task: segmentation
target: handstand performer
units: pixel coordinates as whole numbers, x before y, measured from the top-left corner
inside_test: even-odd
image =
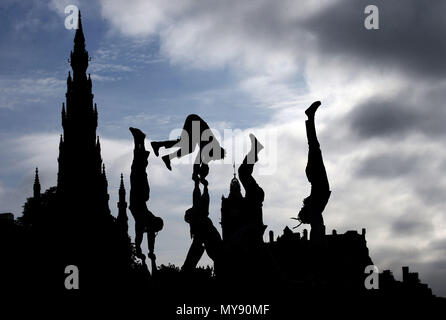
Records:
[[[327,175],[323,161],[322,154],[316,134],[315,123],[314,119],[315,113],[321,104],[319,101],[315,101],[305,112],[308,117],[306,121],[306,129],[309,148],[306,170],[307,179],[311,184],[311,194],[303,200],[303,205],[299,213],[297,218],[292,218],[306,224],[310,224],[311,226],[310,239],[321,239],[325,234],[325,227],[322,214],[328,202],[331,193]]]
[[[173,147],[179,147],[179,150],[162,157],[162,159],[168,169],[171,170],[171,160],[175,158],[180,158],[188,154],[192,153],[197,145],[199,146],[199,153],[195,161],[194,172],[194,177],[196,177],[199,165],[203,163],[208,164],[210,160],[216,160],[223,159],[226,151],[221,147],[206,122],[202,118],[195,114],[191,114],[186,118],[180,138],[175,140],[161,141],[153,141],[151,144],[156,156],[159,156],[159,149],[162,147],[169,149]]]
[[[202,164],[198,170],[198,176],[192,176],[195,185],[193,193],[193,204],[192,208],[188,209],[185,214],[185,221],[189,223],[191,236],[193,240],[185,261],[182,267],[183,270],[190,271],[196,267],[205,250],[210,258],[215,262],[218,258],[218,254],[222,241],[219,233],[208,216],[209,216],[209,204],[210,200],[208,190],[208,182],[206,179],[209,169],[208,164]],[[203,186],[203,194],[202,194],[199,186],[200,182]]]
[[[148,256],[152,261],[152,274],[154,271],[153,266],[157,267],[155,263],[156,258],[154,252],[155,239],[156,235],[163,227],[163,221],[160,217],[156,217],[152,212],[148,210],[146,203],[149,199],[150,195],[150,189],[147,176],[146,169],[150,152],[145,150],[144,142],[145,134],[138,129],[130,127],[130,130],[133,136],[135,145],[134,148],[134,156],[131,168],[130,182],[131,186],[130,193],[130,204],[129,208],[135,220],[135,243],[137,256],[144,260],[145,258],[141,250],[141,245],[143,238],[143,233],[147,233],[148,246],[149,250]]]
[[[220,273],[229,280],[249,283],[249,286],[256,286],[260,284],[259,279],[262,279],[262,283],[273,279],[272,273],[275,269],[273,261],[269,252],[264,245],[263,236],[266,227],[263,222],[263,203],[265,196],[264,190],[259,185],[253,177],[254,164],[258,161],[258,154],[263,148],[254,135],[250,133],[251,145],[251,149],[245,157],[238,169],[239,180],[235,177],[231,180],[230,189],[230,194],[228,198],[222,198],[222,226],[224,234],[223,251],[225,258],[220,264]],[[242,196],[240,183],[246,192]]]
[[[262,208],[265,194],[262,188],[257,183],[253,176],[252,176],[254,165],[258,160],[258,154],[263,148],[254,135],[250,133],[251,145],[251,149],[245,157],[238,170],[239,178],[242,185],[245,190],[244,205],[244,209],[245,211],[242,218],[245,223],[244,232],[245,233],[244,237],[250,242],[259,243],[263,243],[263,234],[266,227],[263,223],[263,215]]]

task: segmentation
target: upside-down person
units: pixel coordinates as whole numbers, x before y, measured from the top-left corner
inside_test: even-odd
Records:
[[[199,152],[195,160],[194,171],[194,176],[196,179],[198,169],[201,164],[207,164],[212,160],[216,160],[223,159],[225,155],[225,150],[222,148],[207,124],[202,118],[195,114],[190,114],[186,119],[184,123],[181,135],[178,139],[163,141],[153,141],[151,144],[156,156],[159,156],[159,150],[162,146],[167,149],[174,148],[179,148],[178,150],[166,155],[162,156],[162,159],[168,169],[171,170],[171,160],[175,158],[180,158],[193,152],[198,145],[199,147]]]
[[[155,216],[147,207],[146,203],[150,197],[150,189],[147,176],[146,169],[150,152],[146,150],[144,145],[145,135],[141,130],[134,128],[129,128],[134,138],[134,155],[131,167],[130,184],[131,184],[130,195],[130,204],[129,208],[135,220],[135,243],[137,256],[144,260],[145,257],[141,250],[141,245],[144,233],[147,233],[148,248],[149,250],[148,256],[152,261],[152,274],[154,271],[153,266],[157,267],[155,263],[156,257],[154,253],[155,239],[156,235],[163,227],[163,220],[159,217]]]
[[[328,202],[331,193],[327,175],[323,160],[319,142],[317,138],[315,126],[315,114],[318,108],[322,104],[318,101],[315,101],[305,112],[308,118],[306,121],[306,131],[309,148],[308,155],[308,160],[306,168],[306,175],[308,180],[311,184],[311,194],[303,200],[303,205],[299,213],[297,218],[292,218],[306,224],[310,224],[311,228],[310,237],[313,240],[321,239],[325,234],[325,227],[322,214]]]
[[[198,175],[192,177],[194,182],[193,201],[192,207],[187,210],[185,214],[185,220],[190,226],[190,231],[192,239],[192,243],[189,250],[185,261],[182,267],[183,271],[190,271],[195,269],[205,250],[210,258],[215,262],[218,258],[222,240],[219,233],[213,224],[209,217],[209,204],[210,200],[208,190],[208,182],[206,179],[209,169],[208,164],[202,164],[198,170]],[[200,186],[200,182],[203,186],[203,193],[201,193]]]

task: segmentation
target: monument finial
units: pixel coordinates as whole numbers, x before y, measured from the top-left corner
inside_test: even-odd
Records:
[[[36,166],[35,173],[34,185],[33,188],[34,194],[33,194],[35,199],[38,199],[40,197],[41,187],[39,177],[38,169]]]
[[[233,173],[235,179],[236,177],[236,171],[235,166],[235,162],[233,162]]]

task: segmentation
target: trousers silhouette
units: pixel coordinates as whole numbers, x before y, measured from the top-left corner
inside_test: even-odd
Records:
[[[305,111],[309,119],[305,121],[308,146],[308,159],[305,172],[308,180],[311,184],[311,192],[309,196],[304,199],[302,209],[300,210],[298,219],[303,223],[307,223],[311,225],[311,229],[310,238],[315,239],[319,238],[325,234],[325,227],[322,214],[329,199],[331,192],[319,142],[317,138],[316,132],[314,115],[317,109],[320,105],[320,102],[315,102]]]
[[[129,208],[135,220],[135,243],[137,255],[143,259],[143,255],[141,249],[141,245],[144,233],[147,233],[148,246],[149,250],[149,258],[151,258],[153,262],[155,260],[154,249],[156,233],[160,231],[163,227],[163,220],[160,218],[155,216],[147,207],[146,203],[150,197],[150,189],[146,169],[150,152],[145,150],[144,142],[145,134],[137,128],[129,128],[134,138],[134,155],[131,167],[130,182],[131,186],[130,191],[130,204]]]
[[[171,170],[171,160],[175,158],[180,158],[193,152],[198,145],[199,149],[199,152],[195,160],[195,164],[207,164],[212,160],[224,159],[225,151],[220,145],[213,134],[208,125],[202,118],[194,114],[190,114],[185,120],[180,138],[175,140],[157,141],[152,142],[152,147],[157,157],[159,154],[159,150],[162,146],[167,149],[175,147],[179,147],[179,150],[164,156],[162,158],[168,169]]]
[[[210,258],[215,262],[218,258],[222,240],[219,233],[213,224],[209,217],[209,204],[210,200],[208,190],[208,183],[205,178],[208,172],[208,165],[204,164],[198,169],[200,177],[194,177],[193,204],[192,208],[188,209],[185,214],[185,220],[190,226],[190,231],[192,239],[192,243],[185,260],[182,269],[188,271],[195,269],[205,250]],[[200,181],[203,185],[203,193],[201,193],[200,186]]]

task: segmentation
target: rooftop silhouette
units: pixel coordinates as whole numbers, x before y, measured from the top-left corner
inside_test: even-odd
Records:
[[[161,148],[181,147],[179,151],[161,156],[167,168],[175,174],[170,160],[190,153],[198,147],[198,156],[191,170],[192,205],[185,213],[185,228],[190,227],[191,243],[189,251],[184,253],[184,263],[181,268],[156,264],[155,241],[158,233],[169,227],[162,217],[151,212],[148,207],[150,192],[148,170],[150,152],[145,147],[145,134],[138,128],[129,128],[135,142],[130,177],[129,207],[123,177],[121,173],[117,218],[112,215],[109,206],[108,182],[101,154],[100,140],[96,132],[98,125],[98,108],[93,99],[91,76],[87,74],[89,58],[80,16],[70,57],[72,72],[68,71],[66,99],[62,106],[61,116],[63,132],[60,138],[59,149],[57,185],[42,192],[37,167],[33,187],[33,195],[26,200],[22,216],[16,221],[11,213],[0,213],[0,255],[3,262],[0,267],[1,289],[7,293],[20,292],[38,299],[37,293],[43,288],[61,298],[72,298],[80,294],[95,296],[99,292],[120,302],[129,301],[139,306],[139,299],[146,301],[141,306],[149,316],[156,313],[169,314],[175,306],[186,302],[209,303],[235,302],[242,303],[272,303],[275,317],[293,311],[293,303],[313,305],[338,302],[347,299],[365,306],[370,301],[385,305],[389,296],[397,306],[403,306],[408,299],[444,305],[444,301],[434,296],[426,284],[422,284],[417,273],[410,273],[408,267],[403,267],[403,282],[396,281],[389,270],[379,274],[380,289],[369,290],[363,285],[369,274],[365,273],[366,266],[374,265],[366,242],[366,230],[327,234],[323,216],[324,209],[329,200],[331,192],[319,142],[316,135],[315,114],[322,103],[316,102],[305,111],[308,118],[306,125],[309,149],[306,174],[311,186],[311,194],[305,198],[296,220],[311,227],[311,231],[293,232],[287,225],[279,237],[269,230],[269,241],[265,243],[263,239],[267,227],[263,219],[264,190],[255,179],[254,168],[265,146],[251,133],[251,149],[247,154],[229,181],[229,194],[221,199],[221,234],[209,218],[209,161],[223,159],[225,152],[211,131],[212,140],[189,140],[194,121],[199,122],[201,133],[210,128],[199,115],[190,115],[186,118],[181,139],[151,142],[155,156],[159,156]],[[64,288],[65,268],[68,264],[78,266],[82,276],[80,293]],[[135,240],[129,237],[127,207],[135,220]],[[206,268],[196,267],[205,251],[214,264]],[[145,233],[147,238],[149,253],[142,252],[141,244]],[[146,263],[146,253],[151,262],[151,273]]]

